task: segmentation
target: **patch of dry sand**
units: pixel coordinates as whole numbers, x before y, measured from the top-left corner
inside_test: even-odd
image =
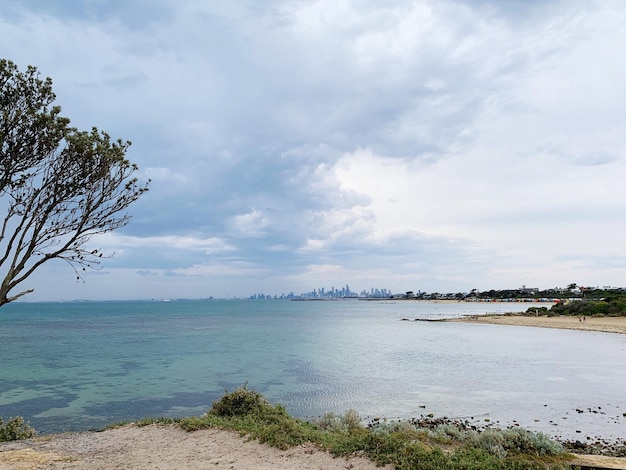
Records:
[[[447,321],[489,324],[496,324],[517,326],[536,327],[568,329],[626,334],[626,317],[587,317],[584,321],[574,316],[557,316],[553,317],[543,316],[521,315],[478,315],[459,318]]]
[[[67,469],[93,469],[98,470],[121,469],[200,469],[267,470],[273,469],[334,470],[373,470],[379,467],[369,460],[355,457],[349,459],[337,458],[310,445],[300,446],[284,451],[253,441],[249,441],[233,432],[214,429],[187,432],[174,425],[152,425],[144,427],[129,426],[98,432],[91,432],[62,434],[0,444],[0,470]]]

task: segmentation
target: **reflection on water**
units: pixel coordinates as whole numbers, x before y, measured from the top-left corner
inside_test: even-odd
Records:
[[[115,421],[151,416],[178,416],[203,413],[224,391],[245,383],[300,417],[315,417],[329,411],[342,413],[350,407],[369,417],[407,418],[425,414],[514,424],[568,438],[595,437],[617,438],[626,435],[626,404],[622,404],[626,381],[626,335],[548,329],[456,323],[400,321],[404,318],[439,318],[498,311],[524,310],[530,305],[404,302],[366,302],[208,301],[204,302],[124,302],[53,304],[23,304],[4,306],[0,334],[0,416],[24,415],[42,433],[97,428]]]

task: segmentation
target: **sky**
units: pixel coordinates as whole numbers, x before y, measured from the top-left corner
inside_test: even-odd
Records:
[[[77,281],[70,265],[52,260],[21,287],[36,289],[26,300],[245,297],[255,293],[278,294],[349,285],[353,292],[383,287],[392,291],[462,292],[530,286],[543,289],[575,283],[587,286],[626,286],[626,88],[626,3],[621,0],[261,0],[0,0],[0,55],[24,69],[30,64],[50,78],[64,114],[81,130],[96,126],[114,136],[134,142],[126,156],[139,166],[138,179],[151,180],[150,191],[128,209],[132,219],[126,227],[91,240],[90,245],[115,255]]]

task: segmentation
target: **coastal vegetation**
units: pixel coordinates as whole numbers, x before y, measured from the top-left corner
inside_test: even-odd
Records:
[[[626,297],[620,298],[610,298],[594,300],[589,299],[582,301],[577,301],[559,302],[553,305],[547,313],[551,315],[570,315],[582,317],[601,315],[604,316],[626,316]]]
[[[18,416],[9,418],[6,424],[0,416],[0,442],[4,442],[9,441],[25,439],[33,437],[37,434],[34,428],[24,421],[23,417]]]
[[[52,259],[64,260],[72,267],[78,280],[86,269],[97,267],[105,255],[100,250],[86,247],[92,236],[109,232],[125,226],[131,217],[124,211],[147,190],[147,184],[140,184],[134,175],[138,167],[124,158],[131,142],[111,139],[109,135],[94,127],[89,131],[82,131],[70,126],[70,120],[62,115],[60,106],[56,105],[51,78],[41,79],[36,67],[30,66],[23,72],[11,61],[0,59],[0,102],[2,106],[0,117],[0,206],[5,214],[0,216],[2,227],[0,234],[0,306],[20,298],[34,290],[29,288],[14,291],[42,265]]]
[[[583,317],[598,316],[626,316],[626,293],[622,290],[615,290],[593,289],[594,290],[583,291],[582,295],[578,297],[574,297],[564,298],[557,302],[549,309],[545,307],[530,307],[526,313],[539,314],[551,316],[564,315]]]
[[[188,431],[210,428],[234,430],[248,437],[281,449],[309,443],[329,452],[338,457],[359,456],[368,458],[380,465],[391,464],[396,470],[421,469],[556,469],[569,468],[568,462],[571,458],[560,444],[541,434],[537,434],[521,429],[475,429],[459,423],[439,421],[411,421],[391,422],[377,420],[365,426],[357,412],[350,410],[341,416],[330,413],[317,420],[310,422],[291,417],[281,405],[269,403],[261,394],[243,386],[225,395],[213,404],[212,408],[202,416],[177,419],[146,419],[134,424],[142,426],[155,423],[176,424]]]

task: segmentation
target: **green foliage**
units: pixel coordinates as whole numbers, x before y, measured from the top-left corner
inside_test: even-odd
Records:
[[[361,427],[361,422],[362,420],[357,411],[351,409],[346,411],[345,415],[336,415],[332,412],[324,414],[324,416],[319,420],[314,420],[313,424],[320,429],[336,432],[346,432]]]
[[[461,443],[471,448],[480,449],[494,456],[503,458],[511,453],[526,454],[537,456],[552,456],[561,454],[565,452],[563,446],[542,433],[534,433],[521,428],[515,428],[502,430],[498,429],[488,429],[481,432],[470,429],[463,429],[448,422],[437,426],[428,432],[428,436],[436,441],[445,443],[456,442]]]
[[[543,315],[547,313],[548,311],[547,307],[541,306],[543,307],[531,307],[527,309],[526,313],[531,314],[539,315]]]
[[[181,427],[189,431],[214,427],[235,430],[278,448],[285,449],[308,442],[313,441],[312,435],[313,427],[308,423],[291,418],[282,405],[272,405],[258,392],[250,390],[243,386],[230,393],[226,393],[221,399],[213,403],[212,407],[203,417],[183,418],[180,423]]]
[[[189,431],[210,428],[230,429],[281,449],[285,449],[305,443],[312,443],[338,457],[360,455],[368,458],[380,465],[392,464],[396,470],[475,469],[528,469],[565,468],[565,456],[560,445],[541,434],[537,435],[523,430],[489,430],[481,433],[471,430],[465,430],[451,424],[443,424],[430,431],[416,427],[408,422],[383,422],[368,428],[361,425],[361,418],[355,410],[348,410],[343,416],[327,413],[322,418],[311,423],[290,417],[283,406],[270,404],[262,395],[243,386],[217,400],[205,415],[180,419],[179,426]],[[450,444],[457,450],[445,452],[437,447],[438,443]]]
[[[216,416],[244,416],[254,414],[258,414],[271,409],[271,405],[267,401],[260,393],[250,390],[244,385],[230,393],[226,393],[221,399],[213,404],[210,413]]]
[[[565,302],[560,302],[553,305],[548,314],[557,315],[588,316],[598,315],[619,316],[626,316],[626,297],[613,297],[600,300],[577,300]]]
[[[36,430],[30,426],[27,422],[24,421],[23,417],[18,416],[10,418],[5,424],[0,416],[0,442],[18,440],[30,438],[36,436],[37,434]]]
[[[106,233],[126,225],[131,217],[124,211],[147,190],[147,184],[140,184],[134,176],[137,167],[124,158],[131,142],[111,139],[107,133],[94,128],[90,131],[82,131],[70,126],[69,119],[61,116],[61,107],[53,104],[56,98],[50,78],[40,79],[36,68],[31,66],[21,72],[13,62],[0,59],[0,192],[2,212],[0,222],[3,228],[0,238],[0,306],[29,294],[33,290],[13,291],[44,263],[51,259],[63,259],[73,268],[77,278],[81,280],[80,272],[99,265],[104,253],[85,246],[93,235]]]

